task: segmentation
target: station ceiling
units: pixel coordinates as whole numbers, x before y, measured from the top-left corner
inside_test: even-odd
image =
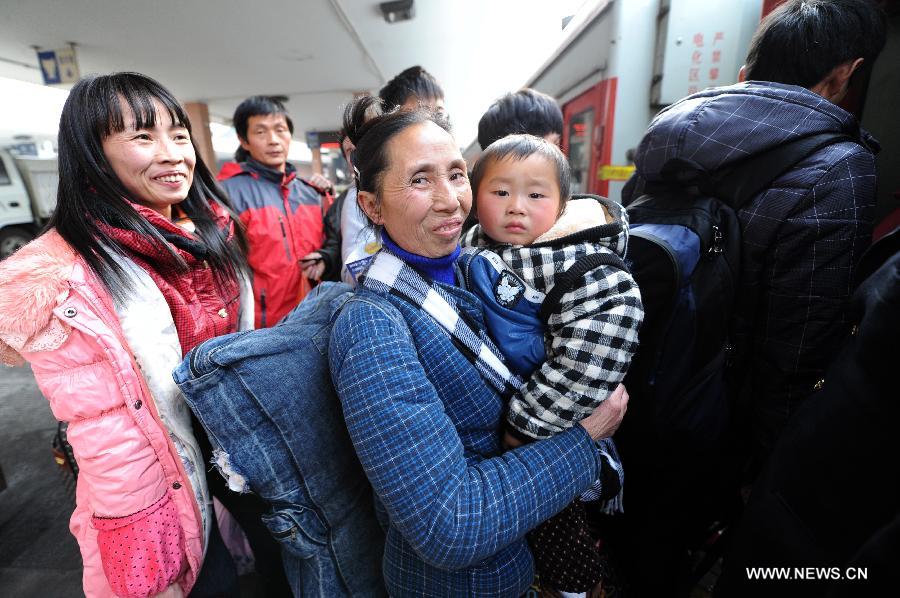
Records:
[[[419,63],[438,78],[445,90],[447,107],[462,146],[474,138],[479,115],[497,96],[522,86],[564,38],[562,18],[590,0],[416,0],[413,20],[387,24],[376,0],[76,0],[0,0],[0,76],[41,83],[34,47],[53,50],[75,42],[81,74],[133,70],[155,77],[184,101],[203,101],[209,104],[212,121],[228,122],[235,106],[245,97],[256,94],[286,95],[299,140],[307,130],[333,130],[339,127],[340,109],[356,92],[376,91],[402,69]]]

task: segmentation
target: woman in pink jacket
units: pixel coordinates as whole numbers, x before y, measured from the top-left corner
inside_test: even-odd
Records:
[[[86,596],[178,596],[190,593],[199,575],[210,536],[220,548],[200,447],[192,429],[191,416],[170,374],[190,348],[206,339],[252,325],[252,302],[246,282],[241,233],[226,198],[195,151],[186,114],[173,95],[152,79],[131,72],[82,79],[70,92],[60,120],[58,205],[47,232],[0,265],[0,359],[10,365],[27,361],[56,418],[69,422],[68,434],[79,468],[76,508],[69,525],[80,546],[84,566],[83,583]]]

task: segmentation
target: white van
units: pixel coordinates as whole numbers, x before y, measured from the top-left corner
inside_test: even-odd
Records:
[[[14,157],[7,151],[0,149],[0,259],[4,259],[35,237],[50,217],[55,207],[58,182],[58,165],[56,159],[49,159]]]

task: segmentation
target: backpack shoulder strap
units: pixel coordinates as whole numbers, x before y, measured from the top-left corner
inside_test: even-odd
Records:
[[[863,254],[858,263],[854,277],[854,288],[856,288],[867,278],[877,270],[894,255],[900,253],[900,226],[894,228],[891,232],[876,240],[872,244]]]
[[[828,132],[800,138],[739,162],[733,166],[717,173],[712,178],[712,188],[710,194],[724,201],[735,210],[740,208],[772,183],[776,179],[796,165],[800,161],[825,147],[841,141],[859,142],[844,133]]]
[[[604,265],[614,267],[629,273],[629,270],[623,259],[611,252],[601,252],[584,256],[578,260],[563,273],[556,277],[554,285],[543,301],[539,314],[542,321],[546,322],[549,317],[556,309],[563,295],[572,290],[581,278],[590,271]]]

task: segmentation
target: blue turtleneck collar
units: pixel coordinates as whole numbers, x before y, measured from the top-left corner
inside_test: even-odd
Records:
[[[455,272],[454,265],[461,251],[458,243],[452,253],[446,256],[437,258],[431,258],[408,252],[397,245],[383,229],[382,234],[382,240],[385,247],[399,258],[426,278],[432,280],[450,285],[455,285]]]

